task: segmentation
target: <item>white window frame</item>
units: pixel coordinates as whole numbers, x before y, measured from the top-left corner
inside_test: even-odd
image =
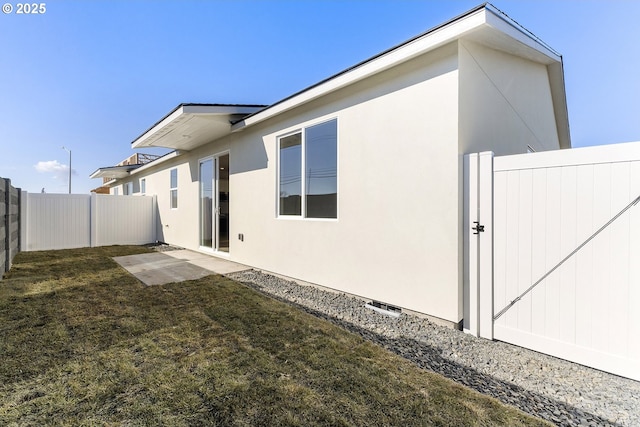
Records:
[[[339,197],[337,197],[336,204],[336,218],[319,218],[306,216],[306,180],[305,176],[306,160],[306,129],[336,120],[336,194],[339,195],[339,138],[338,116],[329,118],[306,124],[303,126],[277,136],[276,141],[276,157],[277,161],[276,174],[276,216],[278,219],[293,220],[316,221],[323,221],[336,222],[339,217]],[[300,215],[292,215],[280,214],[280,167],[281,163],[280,158],[280,144],[281,140],[300,132],[302,141],[301,146],[301,211]]]
[[[113,190],[113,195],[117,195],[115,196],[119,195],[119,187],[114,187]]]
[[[133,182],[129,181],[131,182],[124,183],[123,186],[123,195],[132,195],[133,193]]]
[[[177,168],[173,168],[169,170],[170,176],[169,178],[170,182],[170,195],[169,200],[170,208],[173,209],[177,209],[178,207],[178,170]],[[172,181],[171,176],[174,172],[175,170],[175,187],[171,185],[174,183],[170,181]],[[175,206],[173,205],[174,197],[173,198],[174,193],[175,191]]]
[[[145,195],[146,193],[146,178],[142,178],[141,180],[140,178],[140,191],[141,195]]]

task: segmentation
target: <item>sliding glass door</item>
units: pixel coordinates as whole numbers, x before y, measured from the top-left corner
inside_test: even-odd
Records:
[[[216,229],[217,233],[217,250],[225,252],[229,252],[229,153],[216,157],[216,170],[217,210],[217,225]]]
[[[200,230],[200,247],[223,252],[229,252],[229,153],[201,160],[199,164]]]

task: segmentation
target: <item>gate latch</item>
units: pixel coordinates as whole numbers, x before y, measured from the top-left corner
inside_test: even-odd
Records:
[[[476,226],[471,228],[473,229],[471,230],[475,230],[475,232],[473,234],[477,235],[478,234],[485,231],[484,229],[484,225],[480,225],[478,221],[474,221],[474,224],[476,224]]]

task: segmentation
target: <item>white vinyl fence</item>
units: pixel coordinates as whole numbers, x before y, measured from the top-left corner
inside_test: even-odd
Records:
[[[508,342],[640,381],[640,144],[632,143],[492,158],[491,153],[482,153],[466,160],[477,168],[471,192],[479,200],[468,215],[470,226],[478,216],[486,231],[468,235],[469,256],[475,263],[469,277],[469,313],[474,316],[464,325],[471,333]],[[493,204],[478,206],[482,200],[492,200]]]
[[[119,196],[95,194],[87,195],[69,194],[31,194],[23,191],[21,246],[23,251],[62,249],[103,246],[119,244],[143,244],[156,242],[156,221],[157,213],[155,196]]]

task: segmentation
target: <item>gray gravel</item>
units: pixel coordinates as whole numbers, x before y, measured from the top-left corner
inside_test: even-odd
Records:
[[[385,347],[424,368],[434,371],[531,414],[562,426],[640,426],[640,383],[505,343],[478,338],[453,329],[437,325],[423,318],[403,313],[396,318],[376,312],[365,307],[365,301],[351,296],[311,286],[303,285],[254,270],[227,275],[232,278],[280,299],[296,304],[307,311],[331,321]]]

